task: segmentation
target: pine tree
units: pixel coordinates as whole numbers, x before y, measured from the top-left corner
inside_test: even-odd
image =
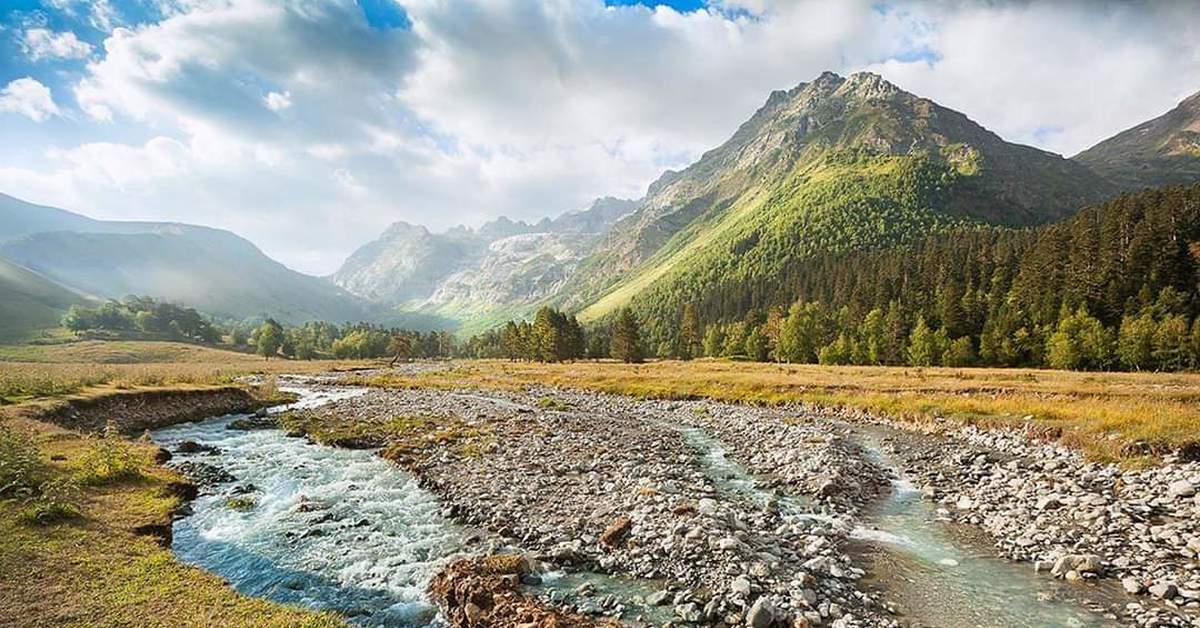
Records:
[[[639,363],[643,361],[639,325],[631,309],[622,309],[614,326],[610,348],[612,357],[626,363]]]
[[[696,309],[691,302],[684,306],[680,324],[679,357],[685,360],[689,360],[700,355],[703,349],[702,345],[703,331]]]
[[[720,356],[724,342],[724,334],[723,330],[719,325],[708,325],[704,340],[704,355],[711,357],[716,357]]]

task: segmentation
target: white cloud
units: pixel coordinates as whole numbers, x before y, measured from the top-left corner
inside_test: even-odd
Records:
[[[292,103],[290,92],[282,92],[284,93],[274,92],[269,92],[264,98],[264,103],[267,108],[273,111],[278,112],[291,107]]]
[[[25,77],[12,81],[0,91],[0,112],[8,112],[21,114],[37,122],[41,122],[49,118],[61,114],[52,97],[50,89],[40,82],[30,77]]]
[[[811,79],[823,71],[879,70],[905,89],[953,107],[1009,139],[1068,153],[1164,111],[1200,85],[1199,5],[1029,1],[1021,3],[725,0],[706,10],[682,13],[666,7],[608,6],[601,0],[558,0],[536,3],[516,0],[404,1],[411,29],[373,29],[354,0],[159,0],[165,20],[121,28],[118,14],[105,2],[111,32],[73,89],[76,102],[105,131],[92,133],[93,120],[81,120],[79,134],[54,143],[74,147],[34,158],[0,141],[0,190],[106,217],[169,218],[232,228],[289,264],[314,272],[330,272],[347,253],[396,219],[443,227],[497,217],[535,218],[583,206],[599,194],[638,196],[665,168],[683,166],[728,137],[774,91]],[[46,87],[30,78],[43,91],[40,108],[12,109],[39,120],[59,113]],[[95,8],[78,0],[56,0],[99,22]]]
[[[25,31],[22,40],[22,47],[31,60],[37,61],[43,59],[73,59],[86,57],[92,52],[92,47],[89,43],[79,40],[74,32],[68,31],[59,33],[43,28],[30,28]]]

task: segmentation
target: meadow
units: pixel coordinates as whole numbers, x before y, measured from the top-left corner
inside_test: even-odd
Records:
[[[1194,455],[1200,448],[1200,373],[1107,373],[1022,369],[867,367],[769,364],[715,360],[695,360],[625,364],[612,362],[540,363],[497,361],[471,361],[457,364],[453,369],[401,376],[384,375],[360,378],[363,383],[380,386],[417,387],[421,386],[511,388],[534,384],[585,389],[647,398],[704,399],[761,404],[806,403],[826,407],[859,409],[906,421],[921,422],[944,419],[988,426],[1026,427],[1036,434],[1081,449],[1097,460],[1138,460],[1178,451]]]

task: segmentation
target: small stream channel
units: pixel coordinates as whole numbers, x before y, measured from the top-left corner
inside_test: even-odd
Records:
[[[1120,625],[1085,607],[1088,597],[1082,588],[1034,574],[1032,567],[990,556],[988,547],[969,542],[954,533],[947,522],[938,519],[936,511],[899,472],[896,464],[872,441],[862,443],[870,456],[897,475],[889,495],[850,531],[850,538],[862,545],[871,560],[872,583],[899,595],[905,602],[906,620],[916,625],[946,628],[998,628],[1095,627]],[[723,443],[703,428],[691,426],[679,428],[686,441],[699,452],[701,465],[720,491],[732,497],[747,499],[759,505],[777,504],[783,518],[805,519],[849,527],[848,521],[812,510],[810,503],[799,497],[778,494],[764,487],[744,466],[728,458]]]

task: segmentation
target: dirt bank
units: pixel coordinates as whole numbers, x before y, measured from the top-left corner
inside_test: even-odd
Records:
[[[100,431],[111,421],[122,434],[135,435],[147,430],[224,414],[252,411],[262,405],[245,389],[232,386],[214,388],[118,391],[80,398],[71,398],[17,410],[27,417],[86,433]]]

